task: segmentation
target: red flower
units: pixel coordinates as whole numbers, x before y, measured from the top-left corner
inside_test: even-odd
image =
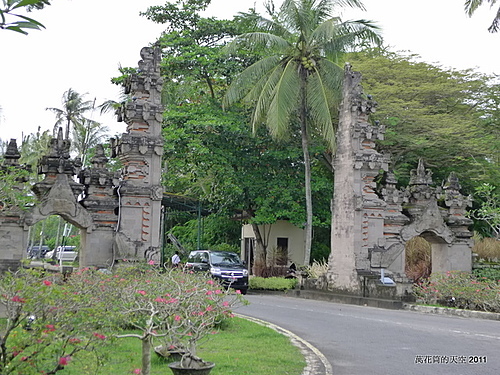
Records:
[[[146,291],[143,290],[139,290],[136,292],[144,296],[145,295],[147,294]]]
[[[52,284],[52,282],[48,280],[44,280],[43,283],[47,286],[53,285]]]
[[[51,332],[55,331],[55,326],[50,324],[45,326],[47,329],[43,331],[46,333],[47,332]]]
[[[70,363],[71,357],[69,356],[64,356],[66,357],[61,357],[59,360],[59,365],[64,366],[68,365],[69,361]]]
[[[25,301],[25,299],[18,297],[20,296],[15,295],[11,300],[14,302],[24,303]]]
[[[98,333],[93,333],[93,335],[99,339],[104,340],[106,339],[106,336]]]

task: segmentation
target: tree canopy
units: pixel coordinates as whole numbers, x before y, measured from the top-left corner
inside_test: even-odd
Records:
[[[409,173],[417,164],[419,158],[423,158],[427,166],[433,170],[435,183],[439,183],[445,179],[452,170],[456,172],[466,192],[473,193],[474,187],[484,182],[495,183],[500,179],[500,120],[498,107],[500,96],[500,86],[494,77],[468,70],[461,71],[449,70],[420,61],[417,55],[405,55],[387,51],[373,50],[369,52],[353,53],[348,57],[354,69],[364,74],[362,84],[366,93],[371,94],[378,103],[377,111],[373,116],[373,120],[377,120],[387,127],[386,139],[380,143],[382,150],[390,152],[393,158],[393,166],[400,181],[404,184],[408,182]]]

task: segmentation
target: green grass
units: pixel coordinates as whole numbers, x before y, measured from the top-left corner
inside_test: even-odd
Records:
[[[205,360],[216,364],[210,375],[246,374],[259,375],[300,375],[306,364],[304,359],[298,348],[292,345],[288,338],[267,327],[239,318],[234,318],[218,333],[213,335],[199,347],[198,355]],[[82,357],[75,357],[67,368],[57,374],[63,375],[74,375],[88,373],[98,367],[94,375],[132,374],[133,370],[141,367],[141,340],[130,338],[116,340],[109,350],[103,365],[98,366],[95,360],[88,356]],[[152,353],[152,375],[160,375],[171,374],[171,370],[167,368],[167,361]]]

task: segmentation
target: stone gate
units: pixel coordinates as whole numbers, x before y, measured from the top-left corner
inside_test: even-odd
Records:
[[[432,173],[426,169],[422,160],[416,169],[412,171],[409,186],[400,190],[396,186],[397,182],[390,168],[390,156],[379,153],[375,146],[375,141],[383,139],[385,131],[384,125],[369,123],[368,116],[375,111],[376,104],[371,97],[364,94],[361,84],[361,74],[353,71],[346,64],[337,140],[337,149],[334,164],[335,172],[331,251],[327,281],[327,288],[356,294],[373,295],[403,295],[410,292],[411,284],[405,274],[405,242],[416,236],[422,236],[430,242],[432,247],[432,272],[439,272],[455,270],[472,271],[472,234],[467,228],[473,221],[465,216],[466,208],[471,205],[471,198],[462,196],[457,178],[452,174],[443,186],[433,188]],[[381,172],[385,173],[385,185],[377,186],[375,179]],[[392,279],[384,282],[384,276]]]
[[[131,99],[120,109],[120,117],[127,123],[126,132],[112,142],[112,157],[116,157],[122,165],[121,172],[111,172],[108,167],[108,161],[102,145],[97,146],[89,168],[82,169],[82,161],[70,157],[70,140],[63,138],[62,130],[50,141],[48,153],[39,160],[38,173],[44,176],[43,180],[34,184],[32,189],[38,200],[37,204],[27,210],[16,209],[0,212],[0,270],[19,268],[22,259],[26,257],[28,227],[52,215],[58,215],[81,230],[81,243],[79,255],[81,266],[109,267],[118,261],[152,260],[160,262],[160,230],[162,189],[161,184],[161,158],[163,151],[163,141],[161,135],[162,108],[161,103],[162,80],[160,74],[161,51],[157,48],[146,47],[141,50],[141,59],[138,71],[129,77],[125,88]],[[18,164],[20,156],[15,139],[11,141],[5,157],[5,163],[14,168],[24,168]]]

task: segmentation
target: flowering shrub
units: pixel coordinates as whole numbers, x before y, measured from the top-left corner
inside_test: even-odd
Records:
[[[465,272],[449,272],[441,274],[432,274],[429,279],[414,286],[414,292],[418,301],[427,304],[439,304],[452,307],[492,312],[500,312],[500,280],[496,281],[489,280],[485,277],[477,279],[473,274]]]
[[[166,271],[155,268],[154,264],[142,264],[133,266],[119,267],[111,271],[103,272],[87,268],[76,271],[67,278],[60,274],[47,275],[31,270],[21,270],[15,273],[5,273],[0,279],[0,301],[6,312],[6,319],[0,321],[0,374],[30,375],[35,374],[53,374],[71,365],[74,355],[83,350],[92,351],[98,356],[100,347],[108,344],[113,337],[132,337],[142,340],[142,375],[149,375],[153,340],[160,340],[168,347],[182,348],[186,353],[182,362],[186,366],[204,362],[196,356],[197,342],[215,331],[215,326],[232,315],[230,309],[243,301],[238,293],[227,291],[205,275],[184,273],[179,270]],[[138,333],[115,335],[124,328],[134,329]]]
[[[29,375],[34,374],[55,374],[71,363],[72,357],[81,350],[92,351],[97,355],[96,348],[107,343],[94,335],[101,327],[97,319],[99,315],[90,310],[89,297],[96,292],[90,288],[80,290],[78,283],[63,282],[63,276],[59,274],[47,276],[34,270],[20,270],[14,273],[5,273],[0,278],[0,304],[5,312],[5,317],[0,322],[0,373]]]
[[[108,315],[112,316],[113,324],[119,328],[133,328],[137,333],[117,335],[118,339],[129,337],[142,340],[142,375],[150,374],[150,358],[154,340],[159,340],[168,348],[185,351],[182,362],[187,367],[203,362],[196,355],[197,342],[214,331],[214,327],[225,319],[232,316],[230,309],[243,301],[239,293],[223,289],[207,275],[186,273],[176,269],[163,270],[152,267],[141,268],[131,267],[119,267],[101,283],[101,293],[107,304]]]

